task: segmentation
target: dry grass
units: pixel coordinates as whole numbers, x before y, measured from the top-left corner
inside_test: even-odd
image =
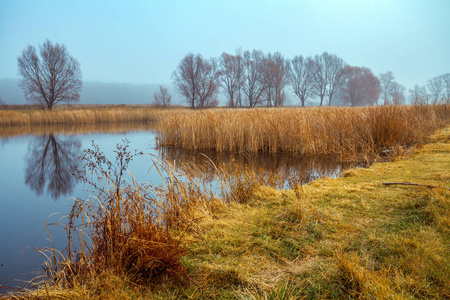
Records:
[[[8,126],[0,127],[0,138],[7,138],[16,136],[33,135],[42,135],[50,133],[57,134],[75,135],[79,134],[100,133],[119,134],[127,132],[147,130],[154,131],[156,128],[154,124],[140,123],[101,123],[91,124],[65,125],[36,125]]]
[[[278,153],[283,152],[301,154],[337,154],[343,159],[360,159],[369,160],[377,155],[383,150],[390,150],[423,142],[425,137],[448,122],[450,115],[446,106],[379,106],[377,107],[342,108],[300,108],[235,110],[231,109],[198,111],[183,111],[166,116],[159,125],[159,145],[189,149],[215,150],[219,152],[263,152]]]
[[[86,124],[109,123],[156,123],[166,111],[148,106],[63,106],[51,111],[40,110],[36,109],[28,109],[0,110],[0,126],[35,125],[73,125]]]

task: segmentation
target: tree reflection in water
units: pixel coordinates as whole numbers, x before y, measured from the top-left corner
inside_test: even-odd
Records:
[[[338,157],[330,156],[298,156],[281,153],[277,155],[270,154],[266,155],[258,153],[254,154],[224,153],[213,151],[204,151],[187,150],[169,147],[163,147],[159,149],[160,155],[170,161],[177,161],[181,163],[177,166],[182,172],[185,165],[190,166],[194,165],[201,168],[206,180],[212,180],[217,170],[216,166],[229,166],[234,164],[251,168],[258,174],[264,176],[273,176],[279,179],[279,188],[292,188],[292,185],[301,185],[322,177],[329,177],[334,178],[340,176],[341,171],[353,165],[341,162]],[[236,170],[232,166],[231,171]]]
[[[72,171],[78,166],[79,162],[78,158],[80,154],[81,141],[73,137],[61,138],[56,137],[53,133],[46,135],[38,136],[30,143],[26,163],[25,182],[30,188],[36,192],[38,196],[42,194],[46,188],[49,195],[55,200],[61,196],[64,196],[72,192],[76,182],[76,178],[72,175]]]

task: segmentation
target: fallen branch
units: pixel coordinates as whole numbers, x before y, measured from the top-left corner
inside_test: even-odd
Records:
[[[445,189],[450,190],[450,188],[448,188],[440,186],[436,186],[424,184],[413,183],[403,182],[384,182],[381,184],[386,185],[402,185],[417,186],[421,186],[429,188],[441,188]]]

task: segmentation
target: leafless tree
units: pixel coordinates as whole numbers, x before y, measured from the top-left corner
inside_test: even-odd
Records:
[[[380,81],[368,68],[362,67],[358,67],[346,66],[343,71],[343,83],[341,91],[341,95],[343,102],[351,106],[374,105],[377,101],[381,92]]]
[[[431,104],[437,104],[441,98],[444,87],[443,77],[439,76],[428,80],[427,85],[428,90],[431,101]]]
[[[313,84],[314,88],[314,94],[320,98],[320,106],[324,105],[323,104],[323,100],[327,92],[328,81],[326,69],[326,63],[324,55],[316,55],[314,58],[314,73],[313,71],[314,76],[314,80]]]
[[[209,61],[204,61],[201,69],[202,79],[198,87],[198,91],[199,101],[198,106],[202,108],[203,107],[212,107],[218,105],[218,101],[216,97],[220,87],[220,72],[218,66],[218,61],[212,57]]]
[[[82,75],[78,61],[69,54],[65,46],[61,44],[53,44],[47,39],[40,48],[40,58],[34,46],[29,46],[24,50],[18,60],[19,73],[21,77],[20,84],[28,101],[35,104],[39,104],[51,110],[54,105],[60,102],[69,103],[79,101],[82,84]]]
[[[220,74],[217,63],[214,59],[206,60],[199,54],[195,55],[191,53],[184,57],[172,75],[174,85],[175,85],[180,93],[185,97],[188,104],[193,108],[200,107],[198,108],[208,107],[217,104],[217,99],[214,97],[217,95],[220,84]]]
[[[409,92],[410,93],[409,98],[411,104],[416,105],[423,105],[428,104],[428,97],[425,86],[420,86],[416,84],[414,87],[414,89],[410,89]]]
[[[444,86],[444,90],[443,94],[444,102],[448,104],[449,102],[450,104],[450,73],[448,73],[441,75],[441,76]]]
[[[0,96],[0,107],[4,106],[5,104],[5,103]]]
[[[269,78],[266,71],[266,63],[264,55],[262,51],[253,50],[252,52],[246,51],[244,53],[244,65],[245,69],[242,90],[246,97],[249,107],[254,107],[258,105],[262,104],[263,98],[263,94],[269,85]]]
[[[235,55],[230,55],[226,53],[223,53],[220,58],[220,65],[221,81],[224,92],[228,99],[228,104],[230,107],[234,107],[240,104],[240,95],[239,95],[242,84],[243,78],[243,69],[242,58],[239,53]]]
[[[290,83],[292,87],[295,94],[300,100],[303,108],[307,99],[313,94],[314,90],[313,84],[314,78],[313,70],[314,72],[314,63],[311,57],[305,58],[301,56],[296,56],[291,60],[290,65],[290,69],[289,73]]]
[[[268,87],[266,91],[266,95],[267,101],[268,106],[275,106],[275,107],[284,105],[286,97],[285,91],[285,87],[288,82],[289,70],[289,61],[279,52],[275,52],[273,55],[269,53],[265,61],[266,65],[265,71],[268,77]]]
[[[405,94],[404,96],[405,87],[402,85],[397,83],[397,82],[393,82],[395,83],[393,84],[390,96],[392,100],[392,104],[397,105],[401,105],[405,104]]]
[[[169,92],[168,93],[168,89],[160,85],[159,88],[159,92],[155,92],[154,94],[154,98],[153,105],[158,106],[164,108],[169,105],[171,104],[171,96]]]
[[[388,72],[379,75],[379,77],[381,85],[381,98],[383,105],[389,105],[390,103],[391,97],[395,83],[394,77],[392,72],[388,70]]]
[[[343,69],[345,66],[343,59],[334,54],[329,54],[326,52],[322,54],[323,60],[325,63],[325,69],[326,85],[327,83],[326,89],[326,93],[328,96],[328,105],[331,106],[333,96],[335,93],[341,86],[343,82]]]

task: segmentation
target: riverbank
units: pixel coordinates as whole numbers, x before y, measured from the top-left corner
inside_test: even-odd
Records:
[[[178,282],[166,280],[150,285],[138,286],[125,277],[107,273],[66,289],[59,287],[43,288],[22,298],[45,299],[225,299],[371,298],[379,299],[440,298],[450,298],[448,283],[450,270],[450,139],[450,127],[433,134],[424,145],[413,149],[393,162],[375,163],[369,168],[360,168],[346,171],[343,177],[335,179],[323,178],[292,190],[281,191],[260,186],[246,203],[214,203],[207,209],[198,210],[195,215],[195,226],[187,232],[182,232],[187,253],[181,260],[190,280]],[[392,185],[382,185],[390,182],[405,182],[429,185],[436,187]]]

